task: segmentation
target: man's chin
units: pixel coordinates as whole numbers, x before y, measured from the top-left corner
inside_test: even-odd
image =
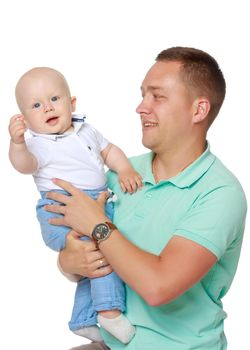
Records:
[[[142,145],[146,148],[152,150],[153,150],[153,146],[152,143],[151,143],[146,140],[142,139]]]

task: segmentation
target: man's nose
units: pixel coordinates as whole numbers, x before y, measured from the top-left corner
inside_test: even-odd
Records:
[[[143,98],[141,102],[137,107],[136,109],[136,113],[140,114],[143,113],[149,113],[150,108],[149,101],[146,100],[148,99]]]

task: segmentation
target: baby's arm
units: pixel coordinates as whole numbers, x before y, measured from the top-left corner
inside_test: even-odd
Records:
[[[21,115],[15,115],[10,119],[9,130],[10,135],[11,139],[10,141],[9,156],[10,160],[14,168],[18,171],[25,174],[30,174],[34,172],[37,168],[37,161],[34,155],[29,151],[25,142],[24,134],[27,129],[24,121],[24,117]]]
[[[130,193],[136,192],[137,188],[142,188],[142,180],[141,175],[134,170],[123,151],[115,145],[110,143],[101,153],[105,163],[111,170],[117,172],[119,181],[121,187],[124,192],[128,191]]]

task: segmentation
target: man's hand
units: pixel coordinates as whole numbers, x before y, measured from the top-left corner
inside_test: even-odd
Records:
[[[49,223],[53,225],[62,225],[70,227],[81,235],[91,236],[92,231],[95,225],[105,221],[109,221],[109,219],[105,216],[104,209],[106,201],[109,196],[109,192],[101,192],[97,200],[94,200],[83,192],[64,180],[54,179],[53,182],[71,195],[69,196],[56,192],[48,192],[46,197],[54,200],[65,205],[48,205],[44,206],[44,209],[51,212],[63,214],[63,216],[59,218],[54,218],[49,220]]]
[[[59,257],[59,263],[61,268],[66,274],[77,275],[86,277],[91,278],[101,277],[106,275],[112,272],[112,269],[103,255],[100,251],[96,249],[94,242],[90,240],[84,241],[80,240],[78,235],[75,231],[71,231],[67,236],[66,245],[64,249],[60,252]]]

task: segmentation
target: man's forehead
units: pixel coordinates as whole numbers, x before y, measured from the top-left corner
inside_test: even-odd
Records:
[[[174,81],[178,80],[180,77],[179,72],[180,74],[180,68],[181,64],[179,62],[165,61],[159,61],[154,64],[149,70],[146,75],[142,83],[141,89],[154,90],[165,89],[168,85]]]

